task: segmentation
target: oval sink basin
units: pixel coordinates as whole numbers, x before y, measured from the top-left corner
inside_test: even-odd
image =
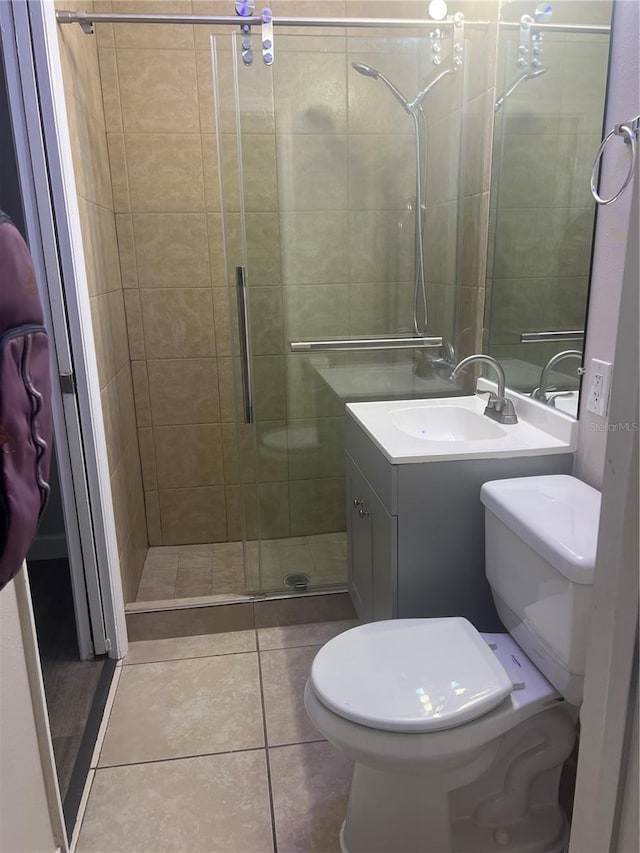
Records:
[[[507,435],[505,430],[485,416],[461,407],[447,406],[414,407],[398,409],[391,412],[391,422],[398,429],[408,435],[428,441],[449,442],[465,441],[470,442],[500,439]]]

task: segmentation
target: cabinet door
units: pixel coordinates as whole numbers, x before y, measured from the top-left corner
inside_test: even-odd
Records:
[[[360,620],[364,622],[372,621],[373,616],[373,586],[371,529],[370,520],[364,513],[363,506],[371,489],[351,458],[347,454],[345,467],[346,481],[348,553],[348,586],[353,605]]]
[[[349,560],[349,588],[354,606],[360,619],[366,621],[394,618],[397,614],[397,519],[389,514],[371,486],[348,454],[346,460]]]
[[[376,620],[397,618],[397,517],[390,515],[375,492],[371,491],[366,500],[365,512],[369,513],[371,544],[373,587],[372,618]]]

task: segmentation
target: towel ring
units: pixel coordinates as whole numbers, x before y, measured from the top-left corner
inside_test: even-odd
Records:
[[[590,187],[593,197],[598,204],[605,206],[612,204],[622,195],[632,180],[635,171],[637,156],[637,143],[636,138],[640,128],[640,115],[627,123],[617,125],[609,132],[600,145],[596,155],[591,175]],[[600,162],[606,145],[613,136],[623,136],[625,142],[631,145],[631,158],[628,172],[619,191],[608,199],[604,199],[599,195],[596,183]]]

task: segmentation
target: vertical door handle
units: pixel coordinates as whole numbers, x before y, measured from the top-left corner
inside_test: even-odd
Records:
[[[236,283],[240,345],[241,378],[242,382],[243,411],[244,423],[249,424],[254,422],[253,409],[252,374],[250,356],[249,329],[247,301],[247,291],[245,271],[244,267],[238,266],[236,270]]]

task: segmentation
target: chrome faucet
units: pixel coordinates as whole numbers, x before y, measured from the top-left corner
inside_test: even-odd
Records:
[[[541,374],[539,387],[532,392],[531,397],[545,403],[548,403],[547,392],[547,385],[549,374],[552,368],[561,361],[570,358],[577,358],[581,364],[583,355],[581,351],[575,350],[567,350],[556,354],[550,358],[543,368]]]
[[[489,391],[489,397],[484,414],[497,422],[504,424],[516,424],[518,421],[512,401],[506,398],[505,391],[505,376],[503,368],[497,360],[490,356],[482,354],[474,354],[464,359],[458,363],[450,375],[451,381],[455,381],[459,373],[472,363],[479,362],[491,365],[497,373],[498,381],[497,395]]]

